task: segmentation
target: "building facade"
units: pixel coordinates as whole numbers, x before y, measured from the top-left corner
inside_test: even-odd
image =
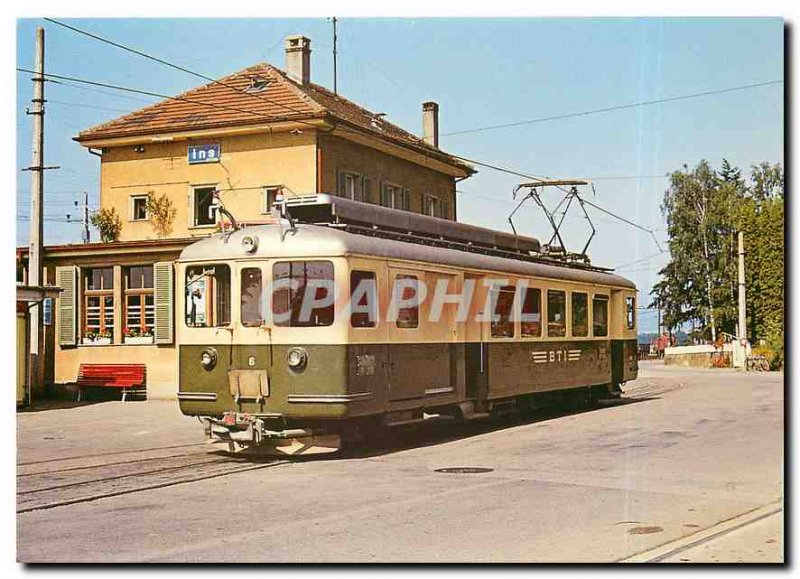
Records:
[[[299,35],[286,38],[286,71],[262,63],[81,132],[75,139],[100,159],[100,206],[119,215],[123,224],[117,242],[45,247],[45,281],[63,288],[55,306],[55,324],[45,330],[45,382],[57,385],[75,383],[81,363],[146,363],[149,398],[173,398],[177,390],[173,311],[176,294],[172,263],[184,247],[199,238],[217,232],[221,221],[220,203],[242,224],[271,222],[270,207],[278,193],[288,196],[322,192],[448,219],[456,220],[456,183],[476,172],[469,164],[438,149],[438,104],[424,102],[422,114],[423,137],[418,137],[350,101],[310,81],[310,40]],[[147,204],[148,196],[169,200],[173,216],[166,229],[155,228]],[[27,251],[20,249],[17,256],[24,263]]]

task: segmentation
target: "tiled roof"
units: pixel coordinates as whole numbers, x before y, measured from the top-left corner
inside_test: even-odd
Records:
[[[80,142],[111,138],[153,135],[161,133],[243,126],[282,121],[298,121],[318,119],[338,120],[394,143],[413,149],[471,173],[473,169],[462,161],[426,143],[421,139],[347,99],[313,83],[304,86],[289,78],[285,72],[265,62],[244,69],[225,77],[83,131],[74,139]]]

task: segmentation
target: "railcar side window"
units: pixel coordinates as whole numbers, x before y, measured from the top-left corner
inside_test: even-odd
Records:
[[[496,294],[493,298],[494,304],[494,313],[491,323],[491,336],[501,338],[514,338],[514,321],[512,317],[515,288],[514,286],[503,286],[501,287],[493,287],[492,292]]]
[[[602,295],[596,295],[593,299],[593,308],[592,312],[593,322],[593,335],[597,337],[603,337],[608,335],[608,296]]]
[[[571,305],[572,311],[572,337],[584,337],[588,336],[588,294],[584,293],[572,292],[571,297],[572,301]]]
[[[241,309],[241,322],[244,327],[258,327],[264,323],[262,283],[262,271],[258,268],[243,268],[241,274],[241,297],[240,301]]]
[[[538,288],[527,288],[522,306],[521,329],[521,337],[541,337],[541,290]]]
[[[417,328],[419,324],[419,284],[417,276],[405,275],[397,275],[395,279],[395,293],[398,287],[402,287],[402,294],[397,299],[407,302],[413,299],[417,302],[412,305],[407,307],[399,308],[397,314],[396,327],[402,329],[410,329]],[[402,280],[407,280],[400,284],[396,283]]]
[[[216,327],[229,325],[231,318],[231,283],[230,268],[224,264],[209,264],[187,268],[185,284],[186,313],[185,324],[190,327]]]
[[[557,290],[548,290],[547,295],[548,331],[548,337],[564,337],[566,334],[566,292]]]
[[[627,329],[631,330],[635,329],[635,297],[627,297],[626,300],[627,322]]]
[[[331,261],[292,261],[275,263],[273,267],[273,282],[274,286],[272,312],[276,326],[309,327],[331,326],[334,320],[334,269]]]
[[[373,272],[352,270],[350,276],[350,290],[351,310],[350,322],[352,327],[357,328],[370,328],[375,327],[377,318],[377,295],[376,274]]]

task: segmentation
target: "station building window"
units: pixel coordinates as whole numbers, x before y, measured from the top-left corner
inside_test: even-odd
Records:
[[[272,310],[275,326],[306,327],[332,326],[334,319],[334,297],[333,293],[334,271],[333,263],[329,261],[290,261],[288,262],[278,262],[273,265],[273,282],[276,288],[273,293]]]
[[[130,217],[131,221],[144,221],[148,220],[147,205],[147,195],[131,195]]]
[[[626,314],[627,329],[631,330],[635,329],[636,318],[635,316],[636,308],[635,297],[626,297]]]
[[[547,295],[548,334],[548,337],[564,337],[566,334],[566,292],[558,290],[548,290]]]
[[[83,338],[90,340],[105,338],[113,339],[114,323],[114,283],[113,267],[100,267],[83,269],[83,309],[84,313]]]
[[[491,323],[491,336],[497,338],[514,338],[514,321],[512,317],[515,292],[514,286],[509,285],[505,286],[492,288],[493,296],[494,310]]]
[[[442,212],[442,201],[438,197],[430,196],[426,196],[423,203],[423,214],[434,217],[443,217]]]
[[[352,311],[350,317],[350,323],[353,328],[370,328],[375,327],[377,319],[377,294],[376,273],[369,271],[364,271],[352,270],[350,276],[350,299]]]
[[[521,311],[521,337],[541,337],[541,290],[538,288],[526,288]]]
[[[262,273],[259,268],[243,268],[241,274],[240,313],[242,325],[248,327],[259,327],[264,323],[263,302]]]
[[[358,201],[365,201],[364,180],[363,176],[357,173],[351,172],[339,171],[338,195],[342,197]]]
[[[593,335],[597,337],[604,337],[608,335],[608,304],[609,298],[605,295],[595,295],[593,299],[592,315],[593,321]]]
[[[588,294],[576,292],[572,292],[571,297],[572,327],[572,337],[588,337]]]
[[[276,199],[278,194],[282,191],[283,187],[281,186],[266,186],[262,188],[262,214],[269,214]]]
[[[124,314],[125,324],[124,333],[126,337],[152,336],[155,323],[155,313],[153,271],[153,265],[133,266],[124,268],[125,294],[125,307]]]
[[[212,186],[206,186],[202,187],[195,187],[192,192],[193,210],[193,226],[211,226],[216,224],[217,218],[217,212],[214,194],[216,187]]]
[[[419,281],[416,276],[408,275],[397,275],[394,290],[396,299],[401,300],[405,303],[415,300],[411,305],[399,308],[397,314],[396,327],[402,329],[413,329],[419,327]],[[400,296],[396,295],[401,288]]]
[[[390,183],[384,183],[381,192],[381,205],[391,208],[405,210],[410,210],[410,194],[409,190]]]
[[[231,279],[229,266],[224,264],[208,264],[191,267],[186,269],[185,290],[186,307],[185,312],[185,324],[190,327],[212,327],[229,326],[231,319]]]

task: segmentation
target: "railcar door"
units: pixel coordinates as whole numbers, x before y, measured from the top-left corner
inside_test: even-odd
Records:
[[[437,281],[443,278],[449,280],[455,276],[396,267],[389,267],[390,299],[394,306],[390,305],[388,315],[389,400],[393,403],[407,402],[412,407],[423,401],[433,400],[434,402],[455,392],[453,375],[452,350],[457,334],[452,304],[446,304],[437,320],[431,318],[431,305]]]

